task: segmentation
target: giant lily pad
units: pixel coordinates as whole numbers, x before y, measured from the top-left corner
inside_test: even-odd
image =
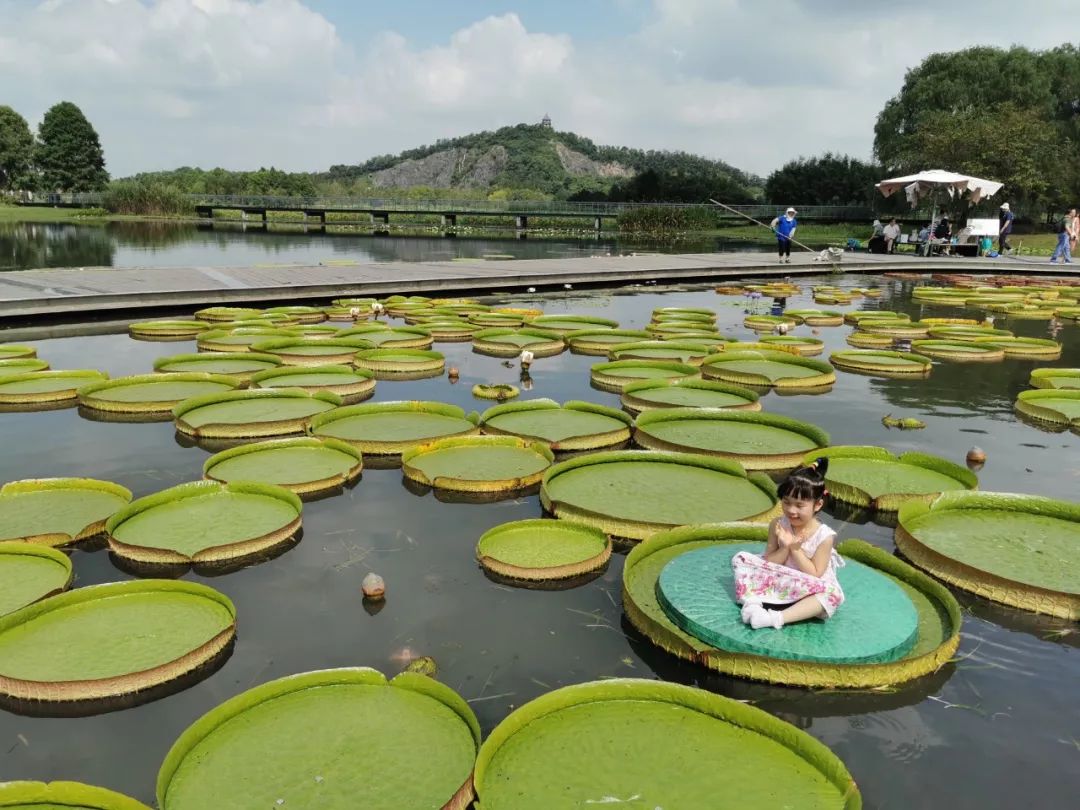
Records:
[[[224,651],[235,636],[235,609],[227,597],[212,588],[192,582],[165,580],[137,580],[79,588],[36,603],[0,618],[0,694],[18,700],[65,702],[112,698],[169,682],[196,669]]]
[[[277,356],[287,365],[298,366],[314,366],[330,364],[349,364],[359,350],[372,348],[373,344],[357,337],[323,338],[278,338],[252,344],[252,351]]]
[[[197,372],[215,374],[226,374],[244,381],[249,380],[255,373],[282,365],[282,359],[276,356],[251,352],[231,352],[224,353],[188,354],[160,358],[154,362],[154,372]]]
[[[659,307],[653,310],[652,319],[657,322],[665,320],[693,320],[714,323],[717,317],[715,312],[707,308],[683,307]]]
[[[382,349],[367,349],[357,352],[353,361],[358,368],[368,370],[375,373],[377,379],[384,378],[418,378],[440,375],[445,365],[444,355],[436,351],[401,348],[384,348]]]
[[[616,329],[619,325],[617,321],[600,317],[574,314],[547,314],[535,318],[530,322],[533,327],[565,334],[576,331],[601,329],[605,328]]]
[[[623,570],[623,604],[629,621],[654,643],[675,656],[736,677],[813,687],[876,688],[910,680],[938,671],[957,650],[961,620],[959,604],[946,588],[888,553],[859,540],[846,540],[837,549],[848,561],[856,561],[886,577],[903,591],[918,613],[917,635],[914,644],[898,660],[873,663],[849,663],[783,659],[748,651],[716,647],[674,624],[657,599],[657,582],[666,566],[681,555],[703,549],[728,548],[750,542],[763,549],[768,533],[767,527],[736,523],[705,526],[689,526],[657,534],[630,552]],[[833,619],[838,619],[852,605],[844,604]],[[859,619],[853,610],[850,618]]]
[[[593,385],[603,390],[619,393],[629,384],[644,379],[685,379],[698,377],[698,368],[690,364],[660,361],[640,360],[620,360],[593,365],[590,374]]]
[[[60,551],[47,547],[19,541],[0,541],[0,617],[43,599],[66,590],[72,581],[72,564],[68,556]]]
[[[736,462],[694,454],[660,452],[611,451],[592,454],[556,464],[544,475],[540,502],[557,517],[574,520],[600,529],[613,536],[633,540],[642,540],[659,531],[676,526],[733,520],[767,521],[779,513],[775,484],[762,473],[749,474]]]
[[[77,399],[77,390],[83,386],[109,379],[107,374],[100,371],[86,370],[39,371],[0,376],[0,404],[34,406],[73,402]]]
[[[470,493],[502,493],[525,489],[539,482],[553,460],[553,455],[546,445],[512,436],[467,436],[446,438],[408,449],[402,453],[403,474],[412,481],[438,489]]]
[[[480,354],[499,357],[515,357],[525,350],[532,351],[535,357],[545,357],[557,355],[565,350],[566,344],[560,334],[553,331],[531,328],[517,330],[506,328],[493,328],[476,332],[473,341],[473,351]]]
[[[266,313],[284,315],[300,323],[305,324],[321,323],[327,319],[325,313],[318,307],[303,305],[287,305],[283,306],[271,307],[266,310]]]
[[[1080,368],[1038,368],[1031,372],[1030,383],[1033,387],[1044,389],[1080,389]]]
[[[339,339],[361,339],[377,348],[429,349],[433,343],[433,338],[430,332],[423,328],[417,327],[397,327],[391,328],[376,324],[366,324],[339,332]]]
[[[755,331],[773,331],[779,326],[783,325],[789,327],[798,325],[799,322],[797,318],[774,315],[762,314],[751,314],[744,318],[743,325],[748,328]]]
[[[471,774],[480,738],[479,724],[467,703],[447,686],[417,673],[404,673],[389,681],[379,672],[364,667],[302,673],[262,684],[217,706],[190,726],[171,748],[158,775],[157,800],[161,810],[308,808],[323,810],[400,810],[404,808],[436,808],[464,810],[473,798]]]
[[[1005,356],[1004,350],[992,345],[970,342],[929,339],[925,340],[913,340],[912,349],[922,355],[933,358],[950,360],[960,362],[993,362],[1003,360]]]
[[[203,469],[205,478],[223,482],[252,481],[278,485],[302,495],[312,495],[336,490],[357,480],[362,472],[362,455],[353,446],[339,440],[300,437],[240,445],[215,454],[206,461]]]
[[[752,706],[696,688],[652,680],[610,679],[561,688],[531,701],[507,716],[484,742],[476,762],[475,789],[484,810],[544,810],[591,807],[595,804],[620,804],[642,808],[706,808],[753,807],[857,810],[862,800],[851,776],[831,751],[808,734]],[[741,763],[737,768],[718,767],[718,763]]]
[[[284,435],[304,432],[311,417],[341,405],[341,398],[329,392],[310,393],[299,388],[242,390],[191,398],[180,403],[173,410],[177,430],[181,433],[198,438],[253,438]]]
[[[1018,413],[1036,422],[1053,426],[1080,428],[1080,390],[1038,389],[1020,392],[1015,403],[1015,408]]]
[[[196,340],[196,345],[200,351],[209,352],[234,353],[251,351],[250,347],[254,344],[276,339],[295,339],[299,337],[297,330],[267,326],[240,327],[229,329],[212,329],[199,334]]]
[[[903,338],[924,338],[928,336],[931,327],[924,323],[905,320],[888,320],[862,319],[857,326],[859,330],[871,334]]]
[[[136,500],[106,521],[110,549],[121,557],[139,563],[164,564],[217,563],[244,559],[290,543],[301,526],[301,502],[297,496],[283,487],[246,481],[225,484],[214,481],[198,481],[175,486]]]
[[[698,453],[736,460],[749,470],[782,470],[797,467],[807,452],[827,446],[829,442],[828,434],[811,424],[779,415],[746,411],[687,408],[652,409],[638,416],[634,424],[634,439],[637,444],[648,449]]]
[[[511,580],[546,581],[575,578],[603,568],[610,558],[612,547],[610,539],[598,529],[565,521],[533,519],[502,524],[484,533],[479,540],[476,550],[477,559],[486,570]]]
[[[484,412],[479,420],[483,433],[497,435],[510,435],[546,443],[555,451],[593,450],[629,442],[632,421],[621,411],[587,402],[570,401],[561,406],[549,399],[536,399],[523,402],[495,406]]]
[[[76,478],[55,478],[51,479],[32,479],[10,482],[0,488],[0,540],[20,540],[50,546],[60,546],[92,538],[104,530],[106,519],[132,501],[132,493],[120,485],[105,481]]]
[[[901,506],[895,540],[898,548],[910,561],[951,585],[989,599],[1026,610],[1076,620],[1080,614],[1080,504],[1031,495],[971,492],[946,492],[930,503],[914,502]]]
[[[976,340],[991,337],[1012,337],[1013,333],[1008,330],[997,329],[975,325],[957,324],[939,324],[935,322],[929,330],[929,336],[934,339],[957,341]]]
[[[702,377],[743,385],[796,389],[825,387],[835,382],[835,372],[830,364],[809,358],[805,358],[782,351],[744,351],[730,350],[706,359],[701,368]]]
[[[48,783],[26,781],[0,782],[0,807],[9,810],[151,810],[147,806],[131,798],[107,789],[80,783],[59,781]]]
[[[888,349],[894,345],[894,338],[882,335],[875,335],[856,330],[845,337],[845,341],[850,345],[857,348],[870,349]]]
[[[175,341],[190,340],[210,328],[210,324],[202,320],[158,320],[133,323],[129,325],[129,333],[134,339],[153,341]]]
[[[469,342],[480,329],[480,327],[458,321],[451,321],[440,320],[423,322],[423,327],[435,342]]]
[[[806,325],[814,327],[822,327],[841,326],[844,321],[844,315],[840,311],[809,309],[787,309],[784,314],[791,318],[795,318]]]
[[[220,307],[210,307],[199,310],[194,313],[196,319],[211,322],[228,322],[257,317],[264,315],[264,311],[256,308],[218,306]]]
[[[758,394],[750,389],[715,381],[696,379],[677,380],[645,380],[628,385],[623,389],[621,401],[624,408],[634,414],[659,408],[695,407],[700,408],[725,408],[739,410],[757,411],[761,410]]]
[[[231,376],[189,372],[140,375],[117,378],[84,386],[78,390],[78,399],[81,406],[97,411],[112,413],[139,414],[167,414],[180,402],[189,398],[232,391],[238,387],[239,381]]]
[[[974,341],[980,345],[996,347],[1004,351],[1006,358],[1023,359],[1056,360],[1062,355],[1062,345],[1056,341],[1048,339],[1028,337],[1004,337],[1002,338],[987,338]]]
[[[360,449],[364,454],[385,455],[396,455],[412,447],[445,437],[475,435],[480,431],[476,424],[479,418],[475,413],[467,415],[464,410],[456,406],[431,401],[403,401],[399,402],[382,402],[343,407],[312,417],[309,432],[314,436],[341,439]]]
[[[837,446],[808,453],[803,462],[810,464],[816,457],[825,456],[830,460],[826,481],[830,494],[836,499],[856,506],[894,512],[903,504],[911,500],[931,500],[944,491],[977,489],[978,478],[970,470],[939,457],[919,452],[909,452],[896,456],[882,448],[861,446]]]
[[[30,346],[0,343],[0,360],[4,360],[36,357],[36,348]]]
[[[373,372],[344,365],[297,366],[272,369],[254,374],[251,379],[253,387],[266,389],[297,388],[313,393],[324,391],[338,395],[344,404],[354,404],[373,396],[376,385]]]
[[[856,349],[833,352],[828,360],[834,367],[846,371],[875,375],[895,377],[929,376],[932,370],[932,361],[927,357],[914,353],[870,349],[860,350]]]
[[[654,360],[675,362],[693,365],[700,365],[704,358],[715,353],[714,347],[703,344],[670,340],[657,340],[615,344],[608,350],[608,357],[612,360]]]
[[[0,359],[0,377],[49,370],[49,362],[33,357],[24,357],[26,358],[8,359]]]
[[[820,355],[824,349],[824,341],[817,338],[800,336],[784,335],[769,335],[760,337],[760,342],[767,346],[791,350],[801,356],[809,357]]]
[[[611,348],[615,345],[648,340],[652,337],[650,332],[642,330],[616,329],[608,328],[597,329],[593,328],[573,331],[564,335],[567,344],[573,353],[587,355],[608,356]]]
[[[859,325],[865,322],[878,321],[910,321],[910,316],[905,313],[883,310],[861,310],[844,314],[844,321],[849,324],[855,325]]]

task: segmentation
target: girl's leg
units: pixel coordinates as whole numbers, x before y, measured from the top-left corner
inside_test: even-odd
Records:
[[[786,625],[824,616],[826,612],[824,606],[816,594],[804,598],[782,610],[765,609],[760,604],[749,609],[751,628],[756,629],[770,627],[778,629]]]

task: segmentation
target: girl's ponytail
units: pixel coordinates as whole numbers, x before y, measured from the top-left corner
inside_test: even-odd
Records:
[[[800,500],[809,500],[816,501],[824,499],[828,494],[825,482],[829,462],[827,457],[818,457],[811,464],[794,469],[778,488],[778,495],[782,498],[788,497]]]

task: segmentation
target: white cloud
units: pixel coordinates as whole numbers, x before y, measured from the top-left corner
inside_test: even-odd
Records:
[[[298,0],[54,0],[37,4],[0,0],[0,99],[36,122],[51,103],[65,98],[79,104],[99,130],[113,174],[184,165],[318,169],[473,131],[552,115],[557,125],[605,143],[696,151],[763,173],[797,155],[833,150],[869,157],[876,112],[899,89],[905,71],[933,50],[978,44],[1054,46],[1065,36],[1060,23],[1074,0],[1033,0],[1024,7],[1024,27],[1017,27],[1013,0],[982,0],[948,6],[921,0],[891,6],[851,0],[656,0],[637,34],[617,40],[587,41],[575,36],[572,14],[562,35],[529,31],[516,14],[486,17],[447,35],[443,44],[421,48],[409,41],[409,20],[363,44],[344,42],[331,22]]]

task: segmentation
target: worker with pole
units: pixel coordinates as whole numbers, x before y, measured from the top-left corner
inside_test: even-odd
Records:
[[[798,224],[796,217],[796,210],[792,207],[788,207],[784,215],[774,218],[770,226],[776,234],[777,238],[780,263],[790,263],[791,244]]]

